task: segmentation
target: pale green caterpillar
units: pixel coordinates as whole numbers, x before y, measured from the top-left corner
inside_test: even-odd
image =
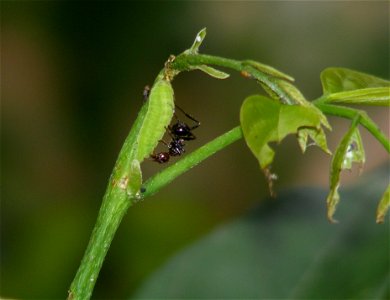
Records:
[[[152,88],[146,105],[148,105],[146,113],[143,122],[139,131],[137,142],[138,144],[136,158],[141,163],[145,158],[150,156],[160,140],[161,140],[173,116],[174,110],[174,93],[170,82],[160,76],[156,81]]]

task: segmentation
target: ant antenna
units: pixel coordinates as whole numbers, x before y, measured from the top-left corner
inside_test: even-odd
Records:
[[[186,117],[190,119],[196,123],[197,124],[192,127],[189,128],[192,130],[200,126],[201,123],[192,116],[184,111],[183,109],[176,104],[175,103],[175,107],[179,109]],[[176,115],[175,113],[176,120],[177,119],[178,119]]]

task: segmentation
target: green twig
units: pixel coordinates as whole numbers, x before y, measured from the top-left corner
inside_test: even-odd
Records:
[[[249,77],[256,80],[264,85],[279,97],[280,101],[287,104],[292,104],[294,103],[284,89],[281,88],[276,82],[278,79],[265,73],[258,70],[254,67],[246,60],[242,61],[230,59],[225,58],[216,56],[200,54],[193,54],[183,53],[175,58],[171,65],[173,69],[179,72],[184,71],[188,71],[193,70],[195,66],[206,65],[211,65],[229,68],[239,72],[243,72],[248,73]]]
[[[187,171],[201,162],[210,156],[221,150],[236,141],[242,138],[242,133],[241,128],[242,127],[238,126],[220,136],[189,154],[171,166],[166,168],[152,177],[146,181],[144,185],[145,191],[142,197],[145,198],[154,194],[177,177]]]
[[[120,152],[111,176],[105,193],[100,211],[88,245],[79,268],[73,281],[70,288],[68,298],[69,300],[82,299],[89,299],[91,295],[105,257],[110,246],[111,242],[120,223],[128,208],[131,206],[135,199],[129,198],[126,189],[126,182],[134,179],[128,177],[131,163],[135,156],[134,146],[141,124],[146,112],[147,107],[146,103],[141,109],[135,122]]]
[[[319,101],[314,103],[323,113],[340,117],[347,118],[352,120],[357,116],[355,115],[360,115],[359,122],[364,127],[382,144],[386,151],[390,153],[390,143],[385,135],[379,128],[374,121],[371,120],[367,114],[363,111],[347,107],[333,105],[329,104],[325,104]]]

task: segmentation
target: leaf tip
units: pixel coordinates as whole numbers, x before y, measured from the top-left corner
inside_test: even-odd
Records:
[[[331,216],[328,214],[327,218],[330,223],[333,224],[338,224],[339,222],[339,221],[334,219],[333,216]]]
[[[231,75],[229,74],[224,72],[208,66],[206,65],[198,65],[200,66],[195,66],[194,69],[197,69],[205,73],[214,78],[219,79],[226,79]]]
[[[190,49],[186,50],[192,53],[198,53],[199,48],[203,41],[206,36],[207,31],[206,28],[207,27],[204,27],[198,32],[193,43],[193,44]]]
[[[336,207],[340,199],[340,197],[338,193],[338,185],[331,189],[331,190],[327,198],[327,218],[330,223],[335,224],[339,222],[332,217],[334,216],[336,209]]]

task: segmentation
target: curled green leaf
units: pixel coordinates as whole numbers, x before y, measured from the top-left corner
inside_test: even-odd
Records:
[[[264,96],[256,95],[246,98],[241,108],[240,115],[241,125],[246,142],[248,146],[259,162],[260,166],[263,170],[271,164],[274,158],[274,152],[268,144],[272,142],[281,142],[287,135],[296,133],[302,128],[310,128],[314,130],[321,130],[322,120],[322,116],[312,107],[307,107],[299,105],[286,105]]]
[[[371,75],[364,73],[352,70],[345,68],[338,68],[334,67],[332,68],[328,68],[322,71],[321,76],[320,75],[324,94],[328,94],[340,92],[349,91],[368,88],[381,87],[390,87],[390,81]]]
[[[383,223],[384,221],[385,216],[388,211],[390,207],[390,186],[389,184],[384,194],[381,199],[377,209],[376,218],[376,222],[379,223]]]
[[[377,87],[375,88],[367,88],[349,91],[340,92],[329,94],[326,98],[325,102],[334,103],[356,104],[365,105],[386,106],[390,106],[390,87]]]
[[[230,75],[222,71],[216,69],[212,67],[205,65],[198,65],[200,66],[195,66],[194,69],[197,69],[211,76],[212,77],[219,79],[225,79],[229,77]]]
[[[359,116],[352,123],[350,128],[339,144],[333,157],[332,162],[330,176],[330,191],[327,197],[327,216],[330,222],[336,222],[333,218],[336,208],[340,198],[338,191],[340,183],[340,174],[342,170],[347,169],[351,169],[353,163],[360,163],[363,165],[365,161],[365,156],[364,149],[359,131],[357,127]]]
[[[199,31],[192,45],[187,51],[188,52],[192,54],[197,54],[200,46],[201,45],[203,41],[206,36],[206,28],[204,28],[200,31]]]

